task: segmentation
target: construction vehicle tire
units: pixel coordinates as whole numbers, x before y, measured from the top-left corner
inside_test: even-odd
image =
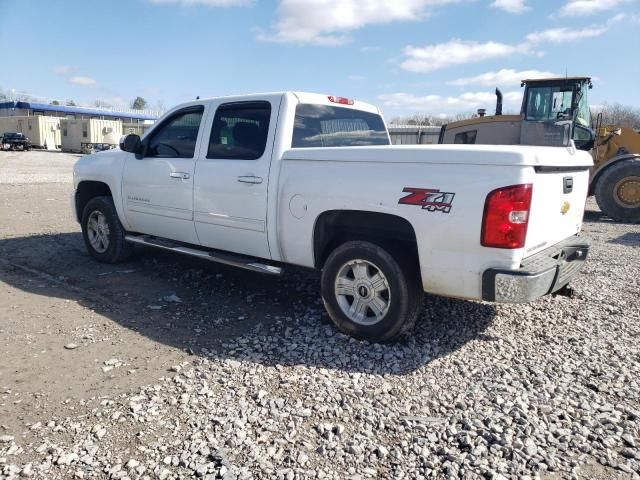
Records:
[[[596,200],[602,212],[616,221],[631,223],[640,223],[640,156],[620,161],[607,168],[601,175],[597,182],[595,189]]]

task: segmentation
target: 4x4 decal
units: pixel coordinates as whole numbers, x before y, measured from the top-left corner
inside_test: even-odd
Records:
[[[402,191],[409,194],[399,199],[399,204],[414,205],[419,205],[424,209],[431,212],[438,211],[444,213],[449,213],[452,207],[452,203],[455,195],[453,192],[443,192],[438,189],[430,189],[406,187]]]

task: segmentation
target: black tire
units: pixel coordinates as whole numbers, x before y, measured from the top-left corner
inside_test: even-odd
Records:
[[[625,188],[634,188],[634,200],[640,185],[640,158],[631,158],[619,162],[607,168],[598,179],[595,189],[596,200],[602,212],[616,221],[632,223],[636,223],[640,222],[640,203],[629,204],[619,197],[619,190],[622,182],[627,178],[634,183]]]
[[[327,311],[334,324],[343,332],[356,338],[376,342],[389,341],[412,329],[422,310],[424,297],[418,269],[399,260],[400,255],[392,255],[378,245],[364,241],[349,241],[337,247],[328,257],[323,267],[321,282],[322,297]],[[336,279],[345,265],[354,260],[363,260],[375,266],[386,278],[388,286],[388,307],[385,314],[373,324],[364,325],[351,319],[342,308],[339,302],[352,297],[343,297],[340,301],[335,290]],[[368,312],[373,314],[373,309]],[[369,271],[375,272],[375,268]]]
[[[95,259],[103,263],[119,263],[128,259],[133,252],[133,246],[125,240],[126,233],[119,219],[111,196],[100,196],[95,197],[88,201],[83,211],[81,225],[84,242],[89,254]],[[104,215],[106,223],[108,226],[108,245],[104,251],[98,251],[92,244],[89,238],[88,225],[89,219],[93,212],[98,212]]]

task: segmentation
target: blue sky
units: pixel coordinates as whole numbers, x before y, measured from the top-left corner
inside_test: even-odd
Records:
[[[166,107],[199,97],[277,90],[302,90],[352,97],[380,105],[387,118],[420,112],[437,115],[473,112],[477,107],[493,108],[495,85],[504,90],[507,110],[518,110],[521,93],[519,78],[549,74],[590,75],[595,77],[590,103],[618,102],[640,107],[640,0],[157,0],[113,0],[106,2],[78,0],[0,0],[0,51],[12,58],[0,68],[0,88],[52,99],[89,104],[99,100],[121,107],[140,94],[153,105],[160,103]]]

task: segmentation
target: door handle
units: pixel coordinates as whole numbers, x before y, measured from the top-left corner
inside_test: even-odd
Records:
[[[169,175],[170,177],[175,178],[184,179],[188,179],[190,178],[190,174],[185,172],[171,172]]]
[[[237,177],[237,179],[238,183],[239,182],[251,184],[259,184],[263,182],[263,181],[262,177],[252,176],[241,176]]]

